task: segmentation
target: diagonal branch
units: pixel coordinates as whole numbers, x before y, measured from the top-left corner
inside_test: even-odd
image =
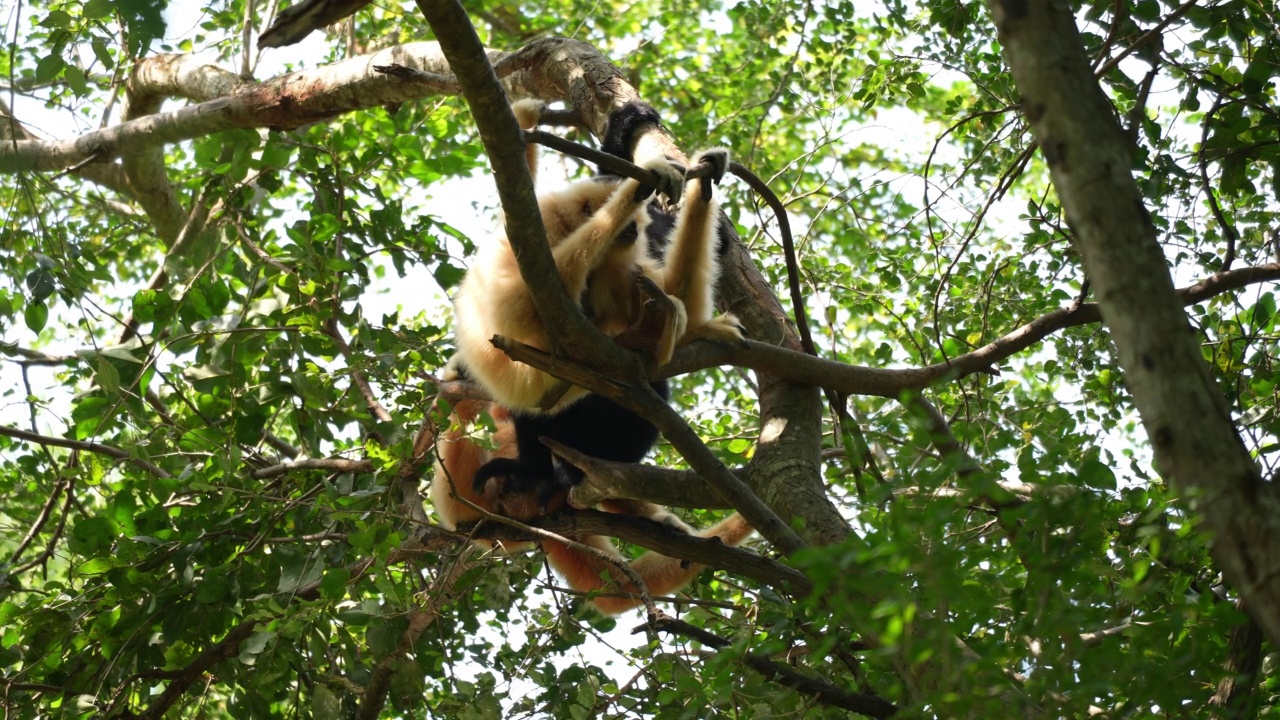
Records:
[[[570,490],[569,500],[572,505],[582,508],[594,507],[604,500],[615,499],[648,501],[665,506],[711,509],[721,509],[731,507],[727,502],[717,496],[695,472],[687,470],[677,470],[637,463],[623,463],[594,458],[547,437],[540,440],[551,449],[555,455],[586,473],[584,481]]]
[[[512,112],[507,97],[466,12],[457,0],[419,0],[418,5],[440,42],[440,46],[470,108],[493,171],[511,249],[555,355],[566,353],[572,357],[590,358],[593,365],[633,377],[637,375],[638,361],[607,340],[589,321],[565,291],[550,251],[526,158],[524,135]]]
[[[741,347],[707,342],[693,343],[678,350],[670,363],[654,371],[653,378],[670,377],[721,365],[732,365],[769,373],[794,381],[835,389],[842,393],[897,398],[904,391],[914,391],[981,372],[993,372],[997,364],[1063,329],[1099,323],[1102,319],[1098,303],[1081,303],[1048,313],[975,350],[942,363],[916,368],[873,368],[826,360],[765,343],[748,341]],[[1280,280],[1280,262],[1219,272],[1176,292],[1184,305],[1198,304],[1218,295],[1258,283]]]
[[[613,537],[664,555],[727,571],[768,585],[784,593],[802,597],[812,592],[812,583],[800,572],[775,560],[742,548],[727,546],[716,538],[704,538],[681,532],[669,526],[642,517],[591,510],[569,510],[527,523],[527,528],[551,532],[563,537],[579,537],[594,535]],[[542,539],[529,533],[515,532],[496,523],[482,523],[471,533],[474,538],[520,541]]]
[[[677,412],[654,393],[647,383],[623,384],[574,361],[558,360],[539,350],[495,335],[493,344],[513,358],[618,402],[653,423],[699,475],[719,494],[746,518],[750,524],[784,554],[792,554],[806,545],[793,530],[747,486],[723,465]]]
[[[200,137],[232,128],[290,129],[330,119],[352,111],[396,105],[440,94],[443,89],[375,71],[374,65],[401,65],[436,74],[449,72],[437,42],[423,42],[400,45],[319,68],[290,73],[258,83],[235,86],[229,93],[169,112],[151,114],[65,140],[14,139],[0,144],[0,173],[28,171],[45,172],[67,169],[89,161],[102,162],[133,152]],[[207,97],[218,84],[209,80],[202,90],[178,90],[192,87],[193,82],[160,82],[142,71],[150,69],[148,63],[161,62],[182,66],[174,72],[179,81],[197,72],[171,56],[162,56],[157,60],[145,60],[141,72],[149,93],[160,92]],[[540,81],[521,71],[530,64],[525,49],[516,54],[492,51],[489,56],[503,67],[503,72],[520,75],[506,81],[510,84],[518,82],[537,87]],[[531,44],[529,53],[546,53],[549,49],[546,41],[541,45]]]

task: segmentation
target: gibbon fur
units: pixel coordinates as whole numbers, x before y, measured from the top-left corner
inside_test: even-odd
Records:
[[[531,519],[562,508],[569,488],[583,480],[580,469],[557,462],[538,438],[548,436],[593,457],[620,462],[638,462],[649,451],[659,435],[653,425],[609,399],[574,388],[546,412],[538,404],[560,381],[536,369],[510,359],[488,341],[497,333],[545,350],[548,344],[506,238],[479,258],[460,287],[455,303],[459,352],[451,366],[456,375],[479,382],[497,402],[489,410],[498,423],[497,448],[491,455],[458,432],[457,423],[471,423],[485,403],[461,405],[455,410],[455,428],[445,438],[431,496],[446,526],[477,520],[479,515],[455,497],[462,497],[485,509],[519,519]],[[643,272],[670,296],[675,310],[654,340],[652,351],[658,361],[666,363],[678,342],[700,337],[738,341],[742,335],[732,315],[713,317],[714,286],[719,273],[719,212],[710,194],[710,179],[687,189],[680,213],[674,219],[647,201],[651,192],[633,180],[604,176],[578,182],[562,190],[538,196],[554,259],[566,289],[600,331],[613,338],[633,327],[642,315],[642,301],[634,273]],[[595,555],[558,543],[544,543],[550,564],[577,590],[600,590],[618,569]],[[611,153],[631,160],[635,134],[659,118],[650,106],[632,102],[611,115],[602,146]],[[663,594],[682,587],[698,573],[699,568],[649,552],[633,564],[653,593]],[[692,533],[679,519],[652,503],[616,502],[601,504],[607,511],[639,515]],[[736,514],[701,534],[737,545],[752,531]],[[668,187],[682,187],[683,177],[665,158],[642,160],[641,165],[662,175]],[[522,128],[535,127],[545,105],[524,100],[512,106]],[[719,149],[701,152],[694,160],[711,162],[717,182],[727,168],[728,153]],[[638,604],[634,599],[600,597],[595,603],[603,612],[618,612]],[[589,535],[581,542],[619,559],[608,538]],[[536,174],[536,147],[526,150],[531,174]],[[651,385],[666,400],[669,392],[665,380]],[[624,577],[614,586],[630,588]]]

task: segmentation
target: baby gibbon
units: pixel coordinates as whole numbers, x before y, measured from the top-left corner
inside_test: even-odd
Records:
[[[478,521],[482,516],[467,501],[486,511],[522,520],[532,520],[564,507],[568,490],[558,493],[547,503],[529,492],[513,492],[490,485],[477,492],[471,478],[476,470],[495,457],[509,457],[515,452],[514,429],[509,414],[498,405],[479,400],[463,400],[454,405],[450,429],[437,437],[438,460],[430,495],[443,526],[452,529]],[[635,593],[637,589],[615,563],[625,562],[608,537],[589,535],[573,539],[614,559],[611,563],[596,555],[550,539],[541,543],[549,564],[573,589],[583,592],[607,590],[619,593]],[[664,508],[644,501],[610,500],[600,504],[605,511],[642,516],[703,538],[716,537],[729,546],[740,545],[753,530],[737,512],[709,528],[697,533]],[[685,587],[704,567],[648,551],[629,565],[639,575],[652,595],[666,595]],[[491,454],[473,439],[469,428],[487,408],[496,423],[495,449]],[[595,607],[604,614],[617,614],[641,605],[638,597],[600,595],[591,599]],[[519,546],[504,545],[504,550],[515,551]]]

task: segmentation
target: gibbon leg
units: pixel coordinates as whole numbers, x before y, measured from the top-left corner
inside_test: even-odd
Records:
[[[455,405],[451,428],[440,438],[439,459],[430,495],[441,524],[450,529],[477,521],[481,516],[464,499],[488,511],[502,513],[521,520],[532,520],[546,514],[545,504],[537,505],[531,493],[475,491],[472,476],[480,465],[492,459],[509,458],[517,445],[512,419],[498,406],[479,400],[464,400]],[[573,589],[584,592],[612,589],[621,592],[638,591],[617,565],[625,561],[607,537],[590,535],[577,541],[601,552],[614,561],[551,540],[543,543],[550,565]],[[614,499],[602,502],[601,507],[610,512],[640,516],[702,538],[718,537],[726,545],[737,546],[753,531],[738,513],[698,533],[663,507],[643,501]],[[701,572],[703,566],[649,552],[629,564],[653,595],[665,595],[679,590]],[[498,449],[489,454],[466,433],[466,428],[487,407],[494,416]],[[637,597],[597,597],[592,600],[597,609],[606,614],[616,614],[640,605]],[[508,552],[524,548],[524,543],[505,543],[501,548]]]

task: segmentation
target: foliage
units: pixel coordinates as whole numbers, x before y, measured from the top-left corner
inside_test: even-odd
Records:
[[[385,717],[841,717],[847,712],[756,674],[746,658],[772,657],[847,690],[883,695],[910,716],[1198,716],[1227,676],[1229,633],[1246,625],[1189,514],[1157,473],[1105,332],[1098,324],[1068,327],[985,372],[936,384],[922,395],[950,422],[939,428],[919,398],[853,397],[851,408],[871,451],[860,457],[827,424],[821,472],[832,499],[855,531],[848,541],[786,558],[816,584],[806,599],[738,577],[706,574],[681,617],[734,643],[714,653],[683,637],[625,634],[639,619],[601,619],[562,591],[537,556],[475,558],[462,546],[406,556],[399,548],[415,527],[402,511],[398,470],[436,394],[428,378],[451,354],[447,301],[497,201],[467,198],[486,168],[464,102],[449,99],[353,113],[294,132],[227,131],[165,148],[167,177],[182,205],[209,208],[204,251],[166,256],[172,241],[128,198],[80,175],[8,171],[0,180],[0,355],[0,498],[0,690],[12,717],[74,717],[143,712],[181,685],[172,717],[341,717],[372,711],[375,680],[387,683]],[[1064,306],[1091,299],[1067,223],[1024,122],[984,7],[938,0],[910,3],[551,0],[545,3],[473,3],[469,10],[487,46],[513,50],[537,35],[572,35],[596,45],[659,108],[684,148],[723,143],[785,198],[797,236],[803,292],[821,355],[858,366],[917,367],[958,358]],[[1177,284],[1274,260],[1280,238],[1272,224],[1280,189],[1274,12],[1242,0],[1200,6],[1091,1],[1076,13],[1100,80],[1133,144],[1133,167]],[[208,50],[226,70],[241,70],[244,2],[212,2],[181,41],[163,40],[156,19],[164,3],[37,0],[10,17],[7,110],[35,132],[69,136],[113,121],[129,66],[152,53]],[[1254,284],[1191,306],[1188,313],[1247,445],[1270,477],[1280,436],[1274,287]],[[675,399],[707,443],[730,465],[749,462],[761,429],[753,376],[728,369],[680,379]],[[415,11],[378,5],[360,11],[331,39],[263,53],[256,79],[431,35]],[[728,206],[759,269],[785,299],[786,272],[773,215],[741,185],[730,185]],[[270,471],[291,457],[364,460],[357,470]],[[401,641],[426,597],[446,597],[441,615],[406,648]],[[1271,666],[1245,701],[1258,716],[1277,713]],[[182,30],[187,3],[167,13],[169,37]],[[222,651],[210,670],[186,676],[205,653]],[[357,391],[366,378],[388,421]],[[680,457],[663,447],[654,462],[675,467]]]

